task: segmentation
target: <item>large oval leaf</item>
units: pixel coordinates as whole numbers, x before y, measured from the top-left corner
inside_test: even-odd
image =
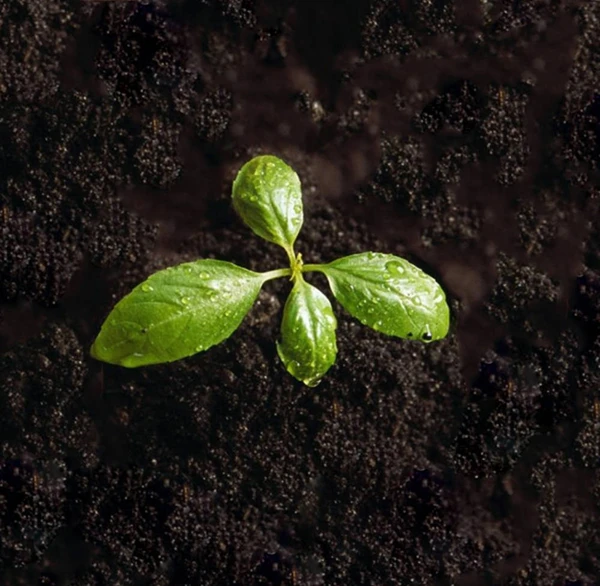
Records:
[[[198,260],[162,270],[152,275],[117,303],[104,323],[91,349],[91,355],[98,360],[127,367],[133,367],[174,361],[207,349],[229,337],[238,327],[258,296],[263,280],[261,275],[228,262],[216,260]]]
[[[290,374],[308,386],[316,386],[335,361],[337,352],[336,337],[335,333],[337,322],[330,303],[326,296],[317,289],[300,278],[295,283],[285,305],[281,330],[281,342],[277,343],[278,354]]]
[[[242,167],[233,184],[232,195],[234,208],[246,224],[260,237],[280,245],[290,252],[302,225],[303,219],[303,210],[300,179],[295,171],[282,160],[272,155],[264,155],[253,158]]]
[[[342,258],[325,265],[320,269],[327,277],[335,297],[346,310],[364,324],[385,334],[428,342],[446,337],[449,327],[449,310],[443,289],[434,279],[406,260],[390,254],[374,253],[370,252],[357,254]]]

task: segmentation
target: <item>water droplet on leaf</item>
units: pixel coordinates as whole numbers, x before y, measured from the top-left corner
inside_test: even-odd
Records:
[[[421,336],[424,341],[431,341],[432,339],[432,333],[431,333],[429,325],[424,326],[426,327],[425,331]]]
[[[398,277],[402,276],[405,272],[404,268],[400,262],[395,260],[393,260],[386,263],[386,269],[392,277]]]

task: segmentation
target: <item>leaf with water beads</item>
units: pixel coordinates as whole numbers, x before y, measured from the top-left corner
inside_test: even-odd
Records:
[[[290,374],[308,386],[312,387],[316,386],[335,361],[337,352],[336,336],[335,332],[337,324],[330,302],[326,296],[303,279],[297,279],[285,305],[281,330],[281,341],[277,343],[278,354]]]
[[[344,257],[322,266],[319,270],[325,274],[335,297],[346,310],[364,324],[383,333],[403,338],[416,339],[426,342],[441,339],[447,335],[449,327],[449,310],[443,289],[434,279],[406,260],[395,255],[369,252]]]
[[[117,303],[104,323],[91,349],[92,356],[98,360],[127,367],[133,367],[174,361],[207,349],[229,337],[238,327],[252,306],[258,295],[264,279],[262,275],[228,262],[216,260],[200,260],[165,269],[152,275]]]
[[[233,183],[232,196],[234,208],[246,224],[259,236],[271,242],[278,244],[290,252],[303,223],[303,212],[301,188],[299,177],[292,168],[279,158],[271,155],[264,155],[253,158],[242,167]]]

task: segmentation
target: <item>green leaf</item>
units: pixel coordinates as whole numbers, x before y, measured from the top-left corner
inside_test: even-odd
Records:
[[[259,236],[271,242],[278,244],[290,252],[303,223],[303,210],[301,188],[299,177],[290,166],[280,159],[271,155],[264,155],[253,158],[242,167],[233,184],[232,196],[234,208],[246,224]]]
[[[297,279],[285,305],[281,330],[282,339],[277,344],[278,353],[288,372],[306,385],[312,387],[316,386],[335,361],[337,352],[336,337],[335,333],[337,322],[328,298],[316,288],[299,278]]]
[[[261,275],[228,262],[216,260],[198,260],[162,270],[152,275],[117,303],[104,323],[91,349],[91,355],[98,360],[127,367],[133,367],[174,361],[207,349],[229,337],[237,328],[256,300],[264,279]]]
[[[447,335],[449,327],[449,310],[443,289],[434,279],[406,260],[390,254],[374,253],[370,252],[357,254],[339,259],[319,268],[327,277],[335,297],[346,310],[363,323],[382,333],[403,338],[416,339],[427,342],[443,338]]]

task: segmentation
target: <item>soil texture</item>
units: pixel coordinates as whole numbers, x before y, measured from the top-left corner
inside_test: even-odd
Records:
[[[600,585],[600,2],[593,0],[183,0],[175,1],[1,0],[0,7],[0,583],[4,586],[350,586],[433,585],[581,586]],[[451,334],[429,345],[386,337],[359,324],[334,302],[338,323],[338,360],[317,388],[305,388],[286,373],[275,351],[288,281],[269,282],[239,330],[221,345],[180,362],[132,370],[100,364],[89,357],[89,347],[113,304],[154,270],[198,258],[221,258],[258,271],[286,266],[283,251],[257,237],[236,217],[230,202],[231,181],[244,161],[261,152],[279,155],[297,170],[303,183],[305,222],[296,247],[310,263],[370,250],[403,255],[442,282],[452,309]],[[324,278],[307,277],[329,294]]]

